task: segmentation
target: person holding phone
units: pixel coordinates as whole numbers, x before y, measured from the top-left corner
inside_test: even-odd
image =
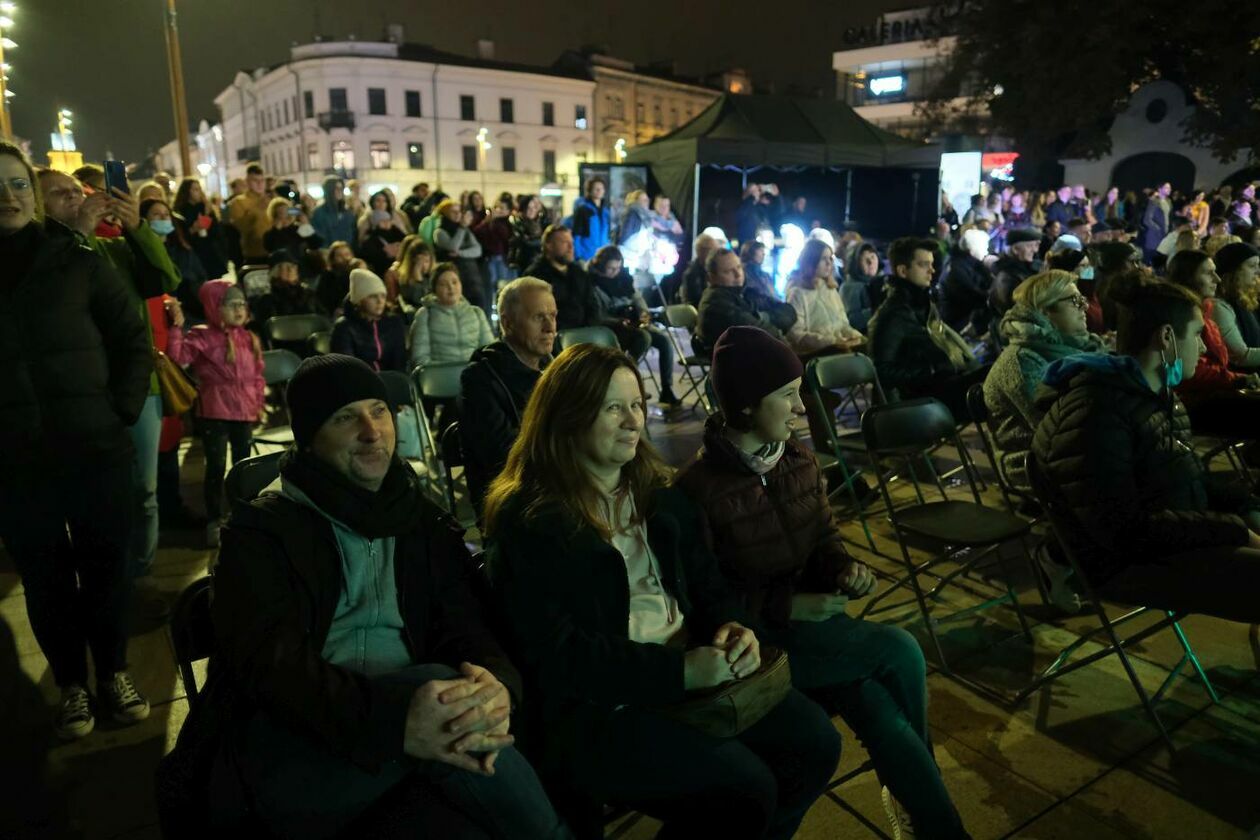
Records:
[[[267,210],[270,227],[264,235],[263,243],[269,254],[283,249],[298,259],[300,266],[304,266],[306,261],[302,259],[307,252],[317,250],[323,245],[323,241],[312,226],[303,210],[287,199],[278,197],[270,201]]]

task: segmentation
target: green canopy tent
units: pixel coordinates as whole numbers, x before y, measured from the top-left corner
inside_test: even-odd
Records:
[[[691,218],[693,237],[698,227],[700,171],[703,166],[734,167],[746,173],[761,167],[892,168],[930,170],[934,179],[939,167],[940,147],[908,140],[867,122],[841,101],[782,96],[724,94],[687,124],[661,138],[629,150],[624,163],[650,165],[657,182],[671,198],[680,218]]]

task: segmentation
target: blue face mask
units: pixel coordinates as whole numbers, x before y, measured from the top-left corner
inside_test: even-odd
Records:
[[[158,219],[149,221],[149,227],[155,233],[160,236],[168,236],[174,232],[174,223],[168,219]]]
[[[1088,266],[1081,269],[1078,276],[1083,280],[1094,280],[1094,269],[1092,266]]]
[[[1182,359],[1178,356],[1172,364],[1164,363],[1164,379],[1166,387],[1170,389],[1175,388],[1183,382],[1184,372]]]

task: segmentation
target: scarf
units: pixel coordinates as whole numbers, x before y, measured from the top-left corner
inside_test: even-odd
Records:
[[[284,480],[292,483],[324,513],[368,539],[402,536],[416,528],[419,520],[421,498],[414,473],[400,458],[394,457],[380,489],[374,492],[354,484],[332,467],[310,452],[294,448],[287,451],[280,462],[280,473]]]
[[[1083,352],[1099,352],[1104,349],[1100,338],[1092,334],[1077,336],[1063,334],[1053,326],[1044,314],[1022,304],[1017,304],[1003,316],[1000,326],[1000,333],[1009,344],[1031,350],[1050,362]]]
[[[781,441],[764,445],[754,452],[746,452],[738,447],[734,447],[742,463],[757,476],[766,475],[774,469],[786,451],[786,444]]]

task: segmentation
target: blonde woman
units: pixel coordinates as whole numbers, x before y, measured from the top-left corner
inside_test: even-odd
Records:
[[[1216,302],[1212,314],[1227,348],[1230,362],[1233,367],[1251,369],[1260,368],[1260,324],[1257,320],[1255,310],[1260,297],[1260,285],[1257,281],[1257,274],[1260,269],[1260,252],[1251,246],[1238,242],[1221,247],[1213,257],[1220,282],[1216,292]]]
[[[788,342],[798,354],[803,355],[832,349],[849,350],[864,342],[864,336],[850,324],[834,273],[833,251],[825,242],[811,238],[803,248],[797,264],[788,281],[787,302],[796,310],[796,320],[786,335]]]

